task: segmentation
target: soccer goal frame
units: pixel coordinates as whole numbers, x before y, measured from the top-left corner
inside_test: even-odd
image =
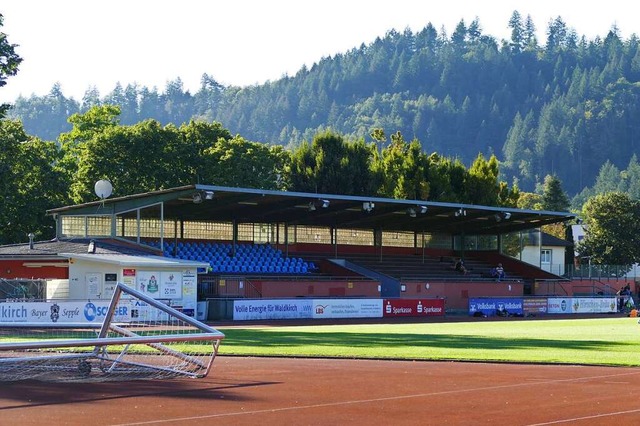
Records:
[[[112,380],[182,377],[201,378],[207,376],[218,353],[221,340],[225,337],[223,333],[143,293],[123,284],[118,283],[101,323],[13,322],[0,322],[0,380],[38,379],[59,381]],[[124,310],[130,314],[137,313],[118,323],[116,313]],[[146,315],[138,315],[139,310],[144,310]]]

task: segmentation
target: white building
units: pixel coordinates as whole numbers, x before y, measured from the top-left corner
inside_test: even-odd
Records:
[[[539,233],[540,237],[536,244],[526,245],[522,247],[521,260],[530,264],[537,266],[546,271],[561,276],[565,274],[565,255],[567,248],[571,246],[571,243],[546,233]]]

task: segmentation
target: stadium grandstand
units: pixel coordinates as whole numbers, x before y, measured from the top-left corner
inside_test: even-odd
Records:
[[[190,262],[198,265],[197,286],[198,300],[250,298],[323,297],[372,297],[389,298],[444,297],[450,308],[465,307],[466,299],[475,295],[504,293],[508,295],[534,294],[541,289],[540,282],[559,283],[567,279],[520,259],[523,246],[541,241],[540,227],[548,224],[573,222],[576,216],[569,213],[411,200],[224,187],[198,184],[120,197],[107,198],[92,202],[48,210],[56,221],[56,240],[0,247],[0,262],[38,256],[53,261],[58,254],[81,253],[87,259],[87,246],[92,243],[95,257],[121,252],[136,256]],[[488,273],[498,261],[505,266],[508,284],[498,286]],[[453,269],[454,259],[463,258],[469,273],[463,275]]]

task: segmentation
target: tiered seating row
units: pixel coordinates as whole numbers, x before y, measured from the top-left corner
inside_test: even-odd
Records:
[[[385,255],[382,259],[377,255],[359,255],[351,254],[343,257],[352,262],[367,268],[401,280],[423,280],[428,279],[461,280],[493,280],[490,276],[490,271],[492,266],[480,260],[469,258],[465,259],[465,265],[468,269],[468,274],[462,275],[453,269],[453,258],[443,258],[428,256]],[[522,278],[507,272],[507,280],[517,280]]]
[[[307,262],[298,257],[284,257],[281,250],[268,245],[237,244],[235,255],[232,255],[232,245],[228,243],[190,242],[180,242],[176,244],[166,241],[161,248],[160,243],[154,241],[146,243],[153,247],[160,248],[166,257],[205,262],[209,263],[212,273],[298,274],[307,274],[317,269],[313,262]]]

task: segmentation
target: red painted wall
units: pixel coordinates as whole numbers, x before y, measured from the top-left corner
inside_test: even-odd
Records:
[[[37,279],[69,279],[68,261],[64,260],[55,260],[41,259],[35,260],[31,259],[29,260],[6,260],[0,261],[0,278],[12,279],[16,278]],[[47,264],[44,266],[34,266],[38,264]],[[32,267],[25,266],[32,265]],[[61,265],[59,266],[52,266],[54,265]]]
[[[446,309],[468,309],[468,299],[478,297],[523,297],[523,292],[524,284],[520,282],[510,282],[506,281],[498,282],[493,281],[489,282],[442,282],[427,281],[423,282],[417,282],[403,283],[405,291],[401,292],[401,298],[444,298]]]
[[[378,289],[379,283],[374,281],[296,281],[292,282],[274,281],[259,281],[259,287],[257,282],[253,282],[260,290],[264,298],[310,297],[380,297],[380,293]]]

